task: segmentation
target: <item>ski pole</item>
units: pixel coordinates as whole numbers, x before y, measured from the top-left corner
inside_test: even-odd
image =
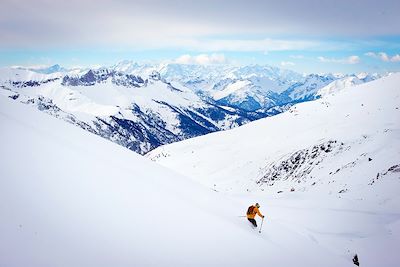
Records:
[[[262,226],[263,224],[264,218],[262,218],[262,222],[260,228],[259,233],[261,233]]]

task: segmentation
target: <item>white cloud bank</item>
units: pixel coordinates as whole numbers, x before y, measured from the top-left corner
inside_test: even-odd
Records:
[[[224,55],[222,54],[210,54],[212,55],[204,54],[200,54],[196,56],[192,56],[188,54],[186,54],[179,57],[175,60],[176,63],[185,64],[197,64],[202,65],[219,64],[226,63],[226,59]]]
[[[283,61],[279,64],[284,67],[290,66],[294,66],[295,64],[295,63],[288,61]]]
[[[127,0],[34,0],[2,0],[0,12],[0,48],[39,48],[100,47],[149,49],[153,48],[178,49],[184,48],[199,52],[222,51],[264,51],[299,50],[321,48],[325,50],[330,41],[316,42],[314,36],[321,36],[320,40],[328,38],[333,40],[337,37],[371,36],[400,35],[400,17],[396,11],[400,9],[400,1],[392,0],[380,1],[378,6],[374,1],[365,1],[361,4],[357,1],[340,0],[334,1],[312,1],[312,9],[309,0],[296,1],[286,0],[275,1],[271,0],[255,0],[250,3],[243,0],[220,1],[210,0],[197,1]],[[349,42],[344,42],[341,47],[348,47]],[[334,42],[332,46],[337,48],[338,42]],[[325,16],[328,10],[330,20]]]
[[[341,58],[339,59],[335,58],[331,58],[321,57],[323,56],[318,57],[318,58],[320,62],[328,63],[332,63],[349,64],[356,64],[360,63],[360,57],[355,55],[353,55],[346,58]]]
[[[400,54],[397,54],[390,57],[387,53],[383,52],[375,53],[373,52],[369,52],[364,55],[375,58],[379,58],[381,60],[385,62],[400,62]]]

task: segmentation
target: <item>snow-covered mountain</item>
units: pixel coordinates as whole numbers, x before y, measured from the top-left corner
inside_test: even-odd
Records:
[[[0,133],[0,215],[1,219],[0,236],[0,265],[13,267],[26,266],[38,267],[63,266],[219,266],[266,266],[350,266],[349,261],[339,257],[279,223],[269,225],[273,235],[260,233],[253,229],[240,217],[246,206],[236,205],[232,200],[113,143],[42,113],[31,106],[25,105],[0,95],[0,122],[2,126]]]
[[[400,74],[397,73],[366,84],[352,85],[357,79],[343,80],[336,85],[335,93],[326,95],[315,101],[294,105],[287,111],[276,116],[258,120],[235,129],[211,134],[160,147],[149,153],[148,157],[162,165],[174,170],[217,191],[234,196],[251,197],[265,200],[271,217],[280,221],[286,220],[290,228],[294,222],[306,228],[301,232],[318,244],[344,255],[348,251],[357,251],[362,266],[397,266],[400,259],[394,249],[400,241],[400,119]],[[323,91],[328,91],[334,87],[327,87]]]
[[[72,123],[142,154],[162,145],[213,132],[233,128],[261,118],[277,114],[288,109],[294,103],[319,98],[318,90],[338,78],[331,75],[310,75],[305,77],[294,72],[268,66],[260,66],[256,65],[240,67],[225,65],[145,64],[141,65],[130,61],[123,61],[113,66],[94,69],[76,69],[68,70],[58,65],[51,66],[47,68],[4,68],[0,70],[0,83],[1,93],[9,96],[15,100],[36,106],[41,110]]]
[[[302,75],[292,71],[284,70],[275,67],[254,65],[240,67],[228,65],[196,65],[174,64],[167,64],[159,67],[159,72],[162,78],[169,82],[176,82],[182,84],[196,92],[208,97],[220,104],[242,109],[248,111],[256,111],[260,109],[265,110],[277,106],[287,104],[291,100],[280,94],[295,83],[304,79]]]
[[[145,77],[158,73],[161,79],[169,83],[174,83],[191,89],[200,95],[209,97],[220,104],[238,108],[249,111],[266,110],[275,107],[312,100],[319,97],[318,91],[322,88],[337,80],[357,78],[360,83],[368,82],[380,78],[379,74],[369,74],[365,73],[354,75],[313,74],[307,75],[303,75],[292,71],[266,65],[262,66],[258,65],[241,66],[223,65],[197,65],[169,63],[168,64],[154,65],[147,64],[141,65],[131,61],[122,61],[111,68],[114,70]]]
[[[44,67],[28,68],[22,68],[20,69],[24,69],[39,73],[48,74],[60,72],[67,72],[68,70],[62,67],[58,64],[56,64],[48,67]]]
[[[367,84],[345,87],[333,94],[326,95],[322,98],[315,101],[298,104],[281,114],[253,122],[233,130],[216,133],[161,147],[148,154],[151,158],[164,165],[177,170],[180,165],[179,171],[202,181],[208,186],[219,185],[221,190],[270,190],[286,190],[293,185],[296,189],[309,190],[318,186],[309,187],[310,184],[326,183],[321,176],[337,181],[331,187],[337,188],[333,191],[346,190],[352,181],[359,182],[356,178],[342,183],[338,181],[346,178],[350,172],[370,170],[370,175],[386,171],[398,163],[399,145],[398,135],[399,123],[400,74],[394,74]],[[344,165],[353,156],[353,160]]]
[[[337,93],[337,92],[349,87],[367,82],[372,81],[379,78],[379,76],[372,74],[373,75],[367,74],[361,74],[357,75],[353,75],[344,77],[336,80],[332,82],[326,86],[318,90],[318,91],[315,96],[318,97],[322,97],[326,95]]]
[[[95,135],[102,129],[111,134],[109,139],[118,143],[117,136],[129,137],[137,125],[151,121],[150,111],[156,111],[169,121],[174,121],[171,106],[182,112],[210,104],[190,88],[164,80],[157,75],[152,78],[103,69],[50,75],[18,69],[1,71],[0,120],[2,127],[0,135],[0,215],[2,222],[0,229],[0,265],[9,266],[149,266],[333,266],[354,266],[352,260],[357,253],[361,266],[397,266],[400,259],[397,250],[400,239],[399,172],[399,91],[400,73],[365,84],[342,88],[315,101],[296,105],[279,115],[250,123],[232,130],[218,132],[165,146],[150,153],[151,158],[175,170],[170,170]],[[251,227],[243,216],[248,206],[255,202],[261,203],[261,212],[266,215],[261,233]],[[157,121],[146,129],[174,132],[173,125]],[[40,110],[78,125],[86,131],[47,115]],[[148,118],[138,118],[132,106],[141,110]],[[231,107],[220,107],[231,112],[236,110]],[[111,123],[107,119],[118,121],[118,127]]]
[[[92,132],[100,135],[139,153],[144,153],[160,145],[220,130],[228,129],[268,115],[268,113],[249,112],[219,105],[212,101],[203,99],[188,88],[163,81],[156,72],[144,79],[139,76],[118,72],[105,68],[78,73],[71,73],[62,74],[54,73],[49,75],[20,69],[4,69],[1,73],[0,83],[3,89],[1,93],[9,96],[15,100],[35,105],[41,110],[62,118]]]

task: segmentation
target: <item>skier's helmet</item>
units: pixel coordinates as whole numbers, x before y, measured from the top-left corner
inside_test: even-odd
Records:
[[[259,203],[256,203],[255,205],[258,209],[260,207]]]

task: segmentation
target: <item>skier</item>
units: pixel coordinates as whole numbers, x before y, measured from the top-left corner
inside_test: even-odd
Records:
[[[254,219],[257,214],[262,218],[264,218],[264,215],[261,214],[259,210],[260,205],[257,202],[256,204],[249,207],[247,211],[247,217],[250,222],[251,222],[254,227],[257,227],[257,224],[255,219]]]

